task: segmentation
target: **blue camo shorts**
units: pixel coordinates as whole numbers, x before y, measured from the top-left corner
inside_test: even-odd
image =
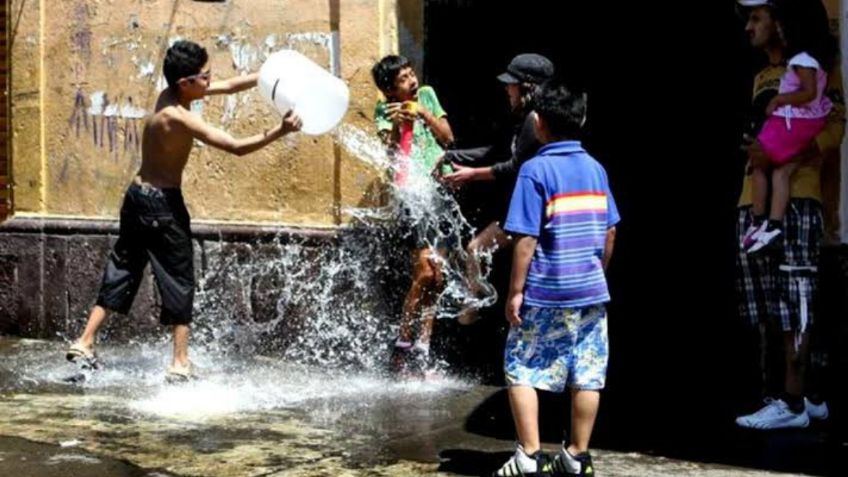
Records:
[[[510,329],[505,348],[505,381],[511,386],[529,386],[537,389],[563,393],[566,387],[585,390],[599,390],[604,388],[609,354],[606,308],[601,304],[578,308],[548,308],[524,306],[520,311],[522,321],[519,326]]]

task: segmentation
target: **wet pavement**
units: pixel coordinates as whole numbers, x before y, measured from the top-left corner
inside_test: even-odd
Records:
[[[373,373],[328,371],[312,367],[298,366],[268,357],[236,358],[200,351],[193,355],[201,379],[185,385],[165,385],[164,371],[169,349],[168,342],[101,348],[105,369],[87,374],[82,382],[70,383],[65,379],[80,373],[74,365],[63,362],[63,343],[0,338],[0,475],[52,476],[57,475],[92,476],[427,476],[485,475],[510,456],[511,441],[470,431],[469,420],[503,420],[510,411],[502,404],[486,407],[501,390],[457,378],[439,377],[421,381],[403,381]],[[638,454],[595,450],[596,468],[605,476],[760,476],[781,474],[682,461]]]
[[[78,448],[35,442],[20,438],[0,436],[0,474],[10,476],[64,477],[70,475],[76,477],[99,477],[103,476],[118,477],[164,477],[169,474],[139,468],[127,462],[92,454]]]

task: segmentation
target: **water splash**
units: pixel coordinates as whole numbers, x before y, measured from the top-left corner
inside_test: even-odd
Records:
[[[470,384],[459,379],[447,377],[434,380],[388,380],[379,373],[367,371],[350,372],[322,366],[302,365],[286,360],[255,355],[223,356],[202,347],[191,352],[200,379],[183,385],[167,385],[164,379],[170,343],[138,343],[101,347],[100,352],[105,358],[105,367],[72,384],[68,384],[67,378],[79,372],[74,364],[56,365],[61,353],[57,342],[18,343],[15,348],[2,353],[3,358],[0,368],[0,395],[15,393],[27,394],[81,392],[90,398],[91,405],[96,407],[106,402],[121,414],[130,413],[139,417],[161,417],[189,422],[201,422],[242,413],[258,413],[289,409],[296,410],[311,409],[314,402],[337,402],[342,409],[363,400],[412,396],[435,396],[468,389]]]
[[[481,290],[476,297],[471,293],[466,264],[469,259],[468,253],[462,245],[472,236],[475,230],[464,216],[454,195],[440,184],[437,175],[413,167],[403,186],[387,181],[391,194],[389,203],[383,207],[373,208],[352,208],[344,210],[352,217],[368,224],[376,221],[391,222],[396,229],[404,229],[403,236],[410,239],[412,229],[424,227],[427,246],[434,250],[441,249],[443,253],[436,254],[438,263],[446,277],[445,287],[441,290],[436,304],[439,318],[456,318],[462,309],[473,308],[477,309],[492,305],[497,301],[496,291],[487,281],[494,249],[475,251],[474,259],[483,270],[483,274],[476,278],[475,288]],[[397,172],[399,163],[388,153],[385,145],[375,136],[350,125],[342,125],[334,131],[333,136],[335,141],[343,146],[357,159],[379,170],[385,171],[386,177],[391,177]]]
[[[194,334],[203,346],[221,355],[267,353],[297,363],[318,364],[332,368],[355,367],[372,369],[380,366],[391,342],[393,331],[392,309],[395,305],[383,286],[393,267],[385,236],[377,229],[360,229],[331,242],[317,245],[304,243],[303,239],[276,237],[270,243],[250,244],[206,244],[206,260],[210,265],[200,283],[196,301],[199,316],[204,317],[195,324]]]
[[[204,247],[206,268],[196,294],[196,322],[193,329],[195,343],[221,355],[263,353],[281,357],[289,362],[322,366],[333,369],[381,369],[385,366],[396,336],[403,301],[410,279],[409,251],[413,234],[424,240],[423,246],[431,249],[445,280],[434,303],[438,318],[454,319],[466,308],[488,306],[496,300],[496,296],[482,276],[484,296],[475,297],[470,294],[466,270],[467,253],[462,244],[474,233],[453,196],[427,173],[412,173],[403,187],[386,182],[391,198],[387,204],[370,208],[348,208],[344,210],[352,219],[351,225],[339,233],[338,238],[315,244],[303,239],[279,236],[266,243],[206,243]],[[335,131],[333,138],[361,161],[389,175],[393,172],[394,163],[379,140],[354,127],[344,125]],[[482,256],[483,262],[491,259],[491,254]]]
[[[179,387],[164,386],[163,380],[171,353],[170,335],[116,346],[99,346],[105,367],[73,385],[85,392],[110,395],[109,401],[143,415],[180,417],[188,420],[306,406],[314,399],[343,399],[356,402],[383,396],[437,394],[469,386],[455,378],[403,381],[383,373],[396,337],[402,303],[410,282],[409,239],[414,226],[426,227],[427,246],[443,251],[436,255],[446,281],[436,301],[439,318],[454,318],[465,306],[484,306],[494,301],[494,296],[470,297],[465,277],[466,253],[462,245],[473,231],[461,213],[455,199],[427,175],[412,175],[406,187],[389,186],[392,200],[378,207],[345,209],[353,220],[331,240],[279,235],[270,240],[249,242],[204,241],[201,276],[196,293],[191,355],[202,381]],[[63,352],[54,348],[49,355],[21,341],[22,350],[0,369],[0,391],[20,392],[67,385],[65,381],[75,366],[55,367]],[[355,129],[342,127],[335,135],[336,140],[361,160],[390,175],[394,168],[381,143]],[[13,378],[2,377],[11,371]]]

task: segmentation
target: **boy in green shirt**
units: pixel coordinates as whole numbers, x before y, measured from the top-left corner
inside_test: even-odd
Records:
[[[373,80],[386,98],[377,102],[375,118],[378,133],[396,161],[395,184],[401,188],[419,183],[408,179],[428,178],[444,152],[444,148],[453,143],[453,135],[444,110],[441,106],[434,90],[428,86],[421,86],[409,61],[402,56],[390,55],[380,60],[372,69]],[[429,346],[435,315],[434,306],[443,277],[437,253],[447,245],[440,240],[439,224],[425,215],[412,223],[412,233],[415,244],[412,254],[413,275],[412,283],[405,299],[399,333],[393,355],[392,364],[396,371],[406,371],[412,366],[420,368],[429,362]],[[413,328],[416,318],[420,316],[420,328],[417,339],[413,345]],[[409,220],[412,214],[407,213]]]

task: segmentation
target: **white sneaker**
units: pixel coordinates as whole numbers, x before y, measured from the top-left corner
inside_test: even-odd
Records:
[[[538,462],[537,455],[530,456],[525,453],[522,447],[518,445],[514,455],[499,469],[493,475],[493,477],[533,477],[539,475]]]
[[[766,405],[755,413],[739,417],[736,420],[737,425],[748,428],[767,430],[771,429],[794,428],[806,428],[809,424],[809,417],[806,411],[798,414],[791,411],[785,401],[778,399],[776,400],[766,399]]]
[[[811,419],[818,420],[826,420],[829,416],[829,410],[827,405],[824,401],[820,404],[816,405],[806,398],[804,399],[806,412]]]
[[[748,250],[754,243],[756,241],[755,238],[756,233],[762,228],[762,224],[767,223],[767,221],[763,221],[760,225],[750,224],[745,233],[740,243],[742,250]]]
[[[750,254],[755,253],[771,245],[776,245],[778,241],[783,239],[783,231],[779,228],[775,228],[771,230],[767,230],[767,222],[764,222],[764,225],[752,236],[753,242],[745,251]]]

